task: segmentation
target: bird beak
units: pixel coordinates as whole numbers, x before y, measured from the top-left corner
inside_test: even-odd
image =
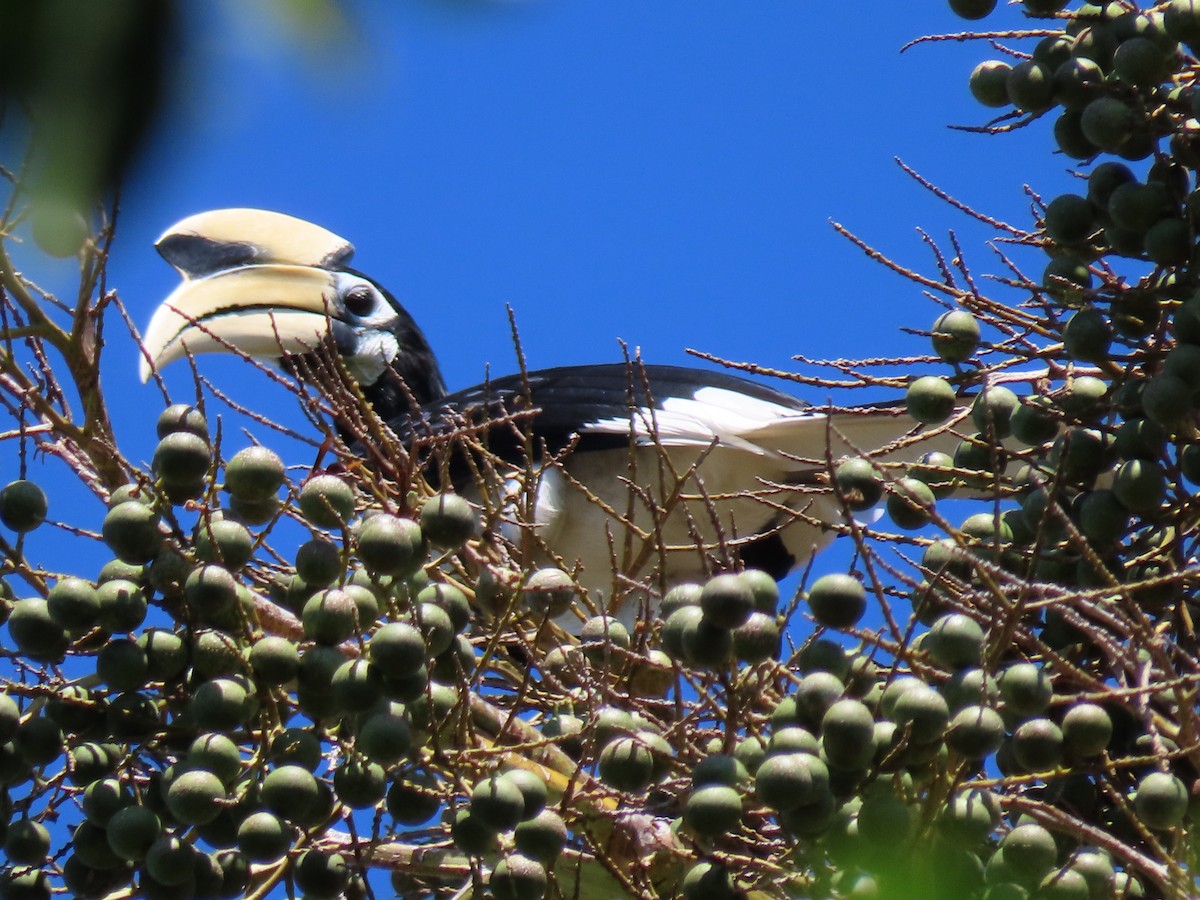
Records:
[[[190,353],[233,352],[272,360],[288,353],[302,353],[313,349],[330,330],[329,301],[334,295],[334,276],[328,271],[307,266],[271,265],[246,266],[183,282],[156,310],[143,337],[144,353],[139,370],[143,382],[148,380],[153,371]]]
[[[156,244],[161,255],[186,279],[156,310],[143,337],[144,353],[140,367],[141,380],[146,382],[154,370],[190,353],[231,352],[271,359],[312,349],[330,330],[329,305],[335,294],[335,269],[343,265],[355,251],[349,242],[317,225],[283,214],[257,209],[223,209],[192,216],[171,227]]]

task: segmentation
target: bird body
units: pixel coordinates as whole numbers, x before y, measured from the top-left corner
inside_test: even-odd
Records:
[[[265,359],[306,352],[328,335],[377,412],[402,442],[436,448],[457,435],[470,435],[470,452],[459,449],[427,468],[433,477],[447,473],[456,488],[491,510],[500,529],[511,541],[530,543],[536,556],[573,570],[598,609],[632,596],[646,596],[740,563],[781,577],[831,540],[843,509],[827,487],[830,462],[846,455],[870,454],[882,462],[902,454],[912,458],[946,440],[945,432],[922,430],[895,405],[829,411],[765,385],[720,371],[629,362],[538,370],[497,379],[458,393],[447,393],[433,352],[408,312],[373,281],[345,267],[354,248],[341,238],[305,221],[261,210],[220,210],[184,219],[159,240],[159,249],[185,280],[155,313],[144,337],[143,379],[156,367],[187,354],[231,349]],[[499,464],[490,483],[481,483],[479,460]]]

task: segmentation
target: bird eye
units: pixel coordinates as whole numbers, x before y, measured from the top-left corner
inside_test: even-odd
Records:
[[[355,316],[365,316],[373,310],[375,303],[374,293],[368,285],[357,285],[347,290],[342,299],[346,309]]]

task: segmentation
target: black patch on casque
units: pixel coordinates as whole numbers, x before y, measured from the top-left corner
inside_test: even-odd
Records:
[[[158,252],[171,265],[191,278],[200,278],[217,272],[252,264],[265,262],[261,249],[257,245],[247,242],[233,242],[215,241],[196,234],[171,234],[161,239],[156,245]]]
[[[283,261],[271,254],[268,249],[248,241],[238,242],[217,241],[197,234],[180,233],[164,236],[156,245],[156,249],[167,262],[190,278],[200,278],[218,272],[249,265],[266,264]],[[315,263],[317,267],[333,271],[342,266],[354,254],[354,247],[348,243],[331,252]]]

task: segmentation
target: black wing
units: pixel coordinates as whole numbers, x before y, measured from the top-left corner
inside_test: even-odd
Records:
[[[523,451],[525,432],[533,438],[535,449],[555,454],[574,441],[577,450],[624,447],[630,443],[628,431],[615,425],[665,409],[664,404],[673,399],[693,400],[704,389],[714,389],[801,413],[810,405],[781,391],[727,373],[686,367],[618,363],[612,364],[560,367],[507,376],[455,393],[423,406],[418,412],[397,417],[387,424],[403,441],[434,439],[499,421],[513,424],[488,427],[485,442],[491,452],[518,462]]]

